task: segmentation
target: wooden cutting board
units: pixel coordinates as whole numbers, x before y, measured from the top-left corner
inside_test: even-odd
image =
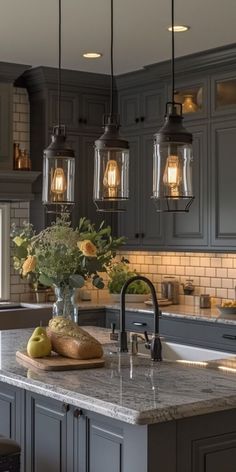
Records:
[[[105,363],[104,358],[98,359],[94,359],[84,360],[68,358],[58,355],[54,353],[50,356],[42,358],[33,358],[29,357],[26,351],[17,351],[16,356],[17,360],[28,366],[32,366],[38,369],[49,371],[72,370],[84,369],[93,368],[103,367]]]

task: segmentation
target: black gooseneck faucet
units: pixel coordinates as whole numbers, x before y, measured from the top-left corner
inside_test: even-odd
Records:
[[[151,292],[154,309],[154,332],[152,338],[147,347],[150,348],[151,356],[152,361],[162,361],[162,349],[161,342],[159,334],[159,315],[160,313],[158,303],[154,286],[151,281],[147,278],[140,275],[132,277],[126,281],[121,290],[120,301],[120,336],[119,340],[120,346],[120,352],[128,352],[127,333],[125,329],[125,297],[127,289],[130,284],[135,281],[140,280],[144,281],[149,287]]]

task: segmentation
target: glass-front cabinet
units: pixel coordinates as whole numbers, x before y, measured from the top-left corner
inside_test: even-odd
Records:
[[[211,91],[212,113],[213,116],[227,114],[236,114],[236,74],[232,72],[233,73],[228,73],[217,75],[212,76]]]
[[[182,104],[182,111],[185,118],[192,120],[196,118],[206,118],[208,113],[208,107],[207,80],[202,80],[198,82],[190,82],[186,83],[181,81],[177,82],[175,89],[175,101]]]

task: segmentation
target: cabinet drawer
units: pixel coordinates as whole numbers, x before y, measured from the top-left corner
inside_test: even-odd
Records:
[[[162,335],[167,338],[165,339],[187,344],[229,351],[236,354],[236,327],[225,324],[219,325],[218,323],[189,320],[176,319],[164,317],[160,320],[160,331]]]
[[[126,311],[126,330],[131,331],[144,333],[142,332],[146,331],[149,333],[153,333],[153,316],[145,313],[139,313],[130,311]],[[115,323],[117,329],[119,329],[120,321],[120,315],[119,310],[108,310],[106,316],[106,327],[109,328],[111,327],[111,323]]]

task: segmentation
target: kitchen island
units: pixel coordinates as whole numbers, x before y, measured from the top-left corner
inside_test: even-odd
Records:
[[[135,356],[112,354],[116,347],[110,343],[109,334],[105,329],[91,327],[87,329],[104,343],[106,364],[104,368],[79,371],[55,372],[43,372],[21,365],[15,358],[15,350],[24,349],[32,330],[13,330],[1,332],[0,407],[0,433],[16,438],[22,444],[22,471],[31,472],[76,472],[188,472],[192,471],[217,472],[235,472],[236,462],[236,361],[231,360],[231,371],[223,372],[212,362],[203,367],[171,362],[154,363],[148,358]]]

